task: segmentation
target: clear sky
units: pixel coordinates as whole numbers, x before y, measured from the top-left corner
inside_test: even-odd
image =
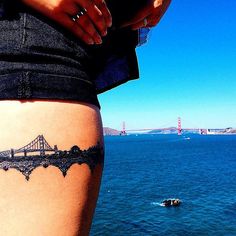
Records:
[[[217,128],[236,127],[236,17],[235,13],[236,7],[236,0],[201,0],[197,1],[189,0],[173,0],[170,8],[158,26],[152,29],[148,43],[137,50],[140,72],[140,78],[126,83],[99,96],[102,109],[103,125],[120,130],[122,129],[122,122],[126,121],[126,129],[145,128],[155,128],[177,126],[177,117],[181,116],[183,128]]]

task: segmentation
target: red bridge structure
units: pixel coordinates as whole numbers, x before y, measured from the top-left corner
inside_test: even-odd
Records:
[[[132,129],[126,129],[126,125],[124,121],[123,124],[122,131],[120,131],[120,135],[126,135],[128,133],[137,132],[154,131],[176,131],[178,135],[182,135],[183,131],[188,131],[199,132],[201,134],[205,133],[206,129],[202,128],[182,128],[182,124],[180,116],[179,118],[178,116],[177,127],[158,128],[150,128]]]

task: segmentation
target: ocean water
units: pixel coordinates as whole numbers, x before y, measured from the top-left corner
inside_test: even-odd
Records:
[[[221,135],[208,136],[200,135],[184,135],[180,136],[174,135],[131,135],[127,136],[105,137],[106,151],[106,158],[100,194],[90,235],[115,236],[122,235],[170,235],[189,235],[193,236],[202,235],[236,235],[236,135],[225,136]],[[178,207],[164,207],[160,206],[161,201],[167,198],[178,198],[182,200],[182,204]]]

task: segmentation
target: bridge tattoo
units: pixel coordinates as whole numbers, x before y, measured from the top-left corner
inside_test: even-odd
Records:
[[[102,147],[99,142],[94,146],[90,147],[86,150],[82,150],[77,146],[72,146],[70,150],[58,150],[57,145],[54,145],[54,148],[51,147],[45,139],[43,135],[40,135],[33,140],[33,141],[21,148],[17,149],[12,149],[0,152],[0,168],[6,171],[13,168],[21,172],[25,176],[26,180],[29,180],[30,175],[34,169],[40,166],[46,168],[51,165],[58,167],[61,171],[64,177],[66,176],[68,170],[72,164],[76,163],[80,164],[80,165],[84,163],[88,165],[92,173],[97,164],[103,164],[104,158],[104,152]]]

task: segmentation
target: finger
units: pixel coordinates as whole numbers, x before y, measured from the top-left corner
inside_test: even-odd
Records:
[[[171,0],[166,0],[163,2],[163,6],[161,10],[161,17],[160,18],[163,16],[169,7],[171,3]]]
[[[70,31],[77,37],[83,41],[84,43],[89,44],[94,44],[94,41],[92,37],[77,24],[77,23],[73,21],[69,15],[62,13],[57,15],[57,21],[66,28]]]
[[[147,26],[150,27],[154,27],[155,26],[160,22],[161,16],[157,17],[156,17],[152,19],[149,19]]]
[[[102,39],[101,37],[95,28],[89,17],[85,14],[81,16],[80,15],[79,19],[76,20],[76,23],[87,33],[91,36],[96,44],[100,44],[102,43]]]
[[[146,17],[136,23],[132,25],[131,24],[131,29],[134,30],[141,29],[139,28],[144,28],[149,26],[149,22],[148,17]]]
[[[159,15],[161,11],[161,7],[163,3],[163,0],[159,0],[153,1],[154,0],[150,1],[150,4],[147,4],[146,7],[142,8],[132,19],[121,26],[122,27],[130,27],[132,28],[135,24],[136,28],[135,26],[136,29],[139,25],[140,26],[142,19],[143,19],[153,13],[156,13],[154,14]],[[171,0],[167,0],[169,1]]]
[[[102,36],[105,36],[107,33],[107,28],[103,14],[93,2],[89,0],[84,0],[86,1],[82,2],[78,0],[76,0],[78,4],[79,5],[87,10],[87,14],[97,29],[98,29]]]
[[[152,13],[149,17],[149,22],[148,26],[151,27],[156,26],[160,21],[170,5],[171,1],[172,0],[163,0],[163,3],[161,7],[160,12],[158,12],[158,15],[156,12]]]
[[[111,27],[112,23],[112,17],[110,12],[107,6],[105,1],[103,0],[94,0],[95,3],[102,13],[105,19],[105,20],[107,27]]]
[[[154,8],[157,8],[163,5],[164,0],[155,0],[153,4]]]
[[[79,10],[78,5],[74,2],[70,2],[69,4],[66,2],[62,1],[60,10],[63,12],[68,14],[72,16],[76,15],[76,14]]]
[[[139,19],[144,19],[146,16],[150,14],[149,12],[149,8],[146,8],[144,9],[141,11],[140,11],[130,20],[121,25],[121,28],[126,27],[127,27],[139,24],[140,25],[142,20]]]
[[[78,6],[77,5],[72,3],[73,4],[67,4],[67,6],[63,9],[65,13],[66,14],[68,14],[72,21],[74,17],[74,21],[86,32],[87,32],[96,44],[101,44],[102,42],[102,40],[94,25],[91,21],[89,17],[87,16],[87,12],[81,11],[78,10]],[[75,15],[80,14],[79,18]],[[68,13],[69,11],[69,15]]]

